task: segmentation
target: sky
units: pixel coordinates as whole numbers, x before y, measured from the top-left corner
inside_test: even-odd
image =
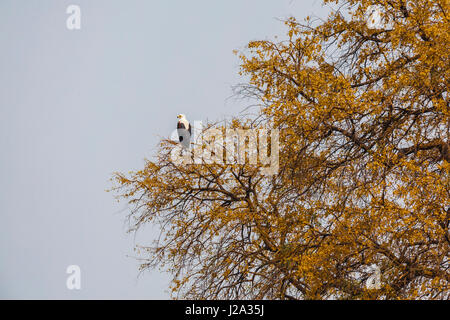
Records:
[[[239,113],[247,106],[245,101],[230,99],[232,86],[244,81],[239,75],[239,60],[232,50],[243,50],[250,40],[268,39],[285,34],[286,28],[280,20],[294,15],[300,21],[309,14],[325,18],[330,9],[322,6],[320,0],[89,0],[0,0],[0,9],[0,299],[169,299],[170,274],[158,269],[139,275],[138,262],[132,254],[135,244],[149,244],[159,231],[150,226],[136,235],[126,233],[127,204],[116,201],[110,192],[112,172],[127,172],[144,167],[144,158],[154,157],[159,139],[169,137],[176,126],[177,114],[184,113],[189,120],[219,120]],[[78,5],[81,11],[81,29],[69,31],[66,22],[70,15],[65,12],[69,5]],[[66,269],[72,264],[80,267],[80,289],[68,290]]]

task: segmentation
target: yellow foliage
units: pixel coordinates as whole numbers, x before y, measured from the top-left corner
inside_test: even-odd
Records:
[[[174,289],[176,296],[195,298],[314,299],[450,299],[449,247],[450,243],[450,166],[449,69],[450,65],[449,0],[383,1],[352,0],[324,2],[337,4],[340,9],[330,15],[326,21],[318,23],[307,18],[304,25],[293,18],[286,20],[287,34],[285,41],[250,41],[246,54],[241,54],[241,74],[250,80],[240,93],[255,97],[262,106],[259,116],[260,121],[280,130],[280,167],[276,176],[262,176],[257,165],[225,164],[177,165],[169,159],[173,144],[163,141],[156,161],[147,161],[144,169],[128,176],[116,174],[117,192],[134,206],[130,215],[131,231],[151,221],[161,227],[161,236],[154,247],[148,247],[149,257],[143,268],[166,264],[174,275]],[[369,29],[364,19],[367,8],[376,2],[381,7],[385,24],[383,28]],[[366,268],[372,264],[381,270],[380,288],[367,289],[365,282],[371,274]],[[232,127],[253,127],[247,119],[234,119]]]

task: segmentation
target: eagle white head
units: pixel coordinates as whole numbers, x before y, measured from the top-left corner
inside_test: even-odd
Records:
[[[184,119],[182,120],[187,120],[185,115],[183,114],[179,114],[178,113],[177,118],[181,120]]]

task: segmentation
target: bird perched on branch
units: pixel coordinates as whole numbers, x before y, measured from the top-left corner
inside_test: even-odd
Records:
[[[180,114],[176,117],[179,119],[177,125],[177,130],[179,138],[179,141],[184,148],[189,149],[190,145],[191,133],[191,126],[189,122],[186,118],[184,114]]]

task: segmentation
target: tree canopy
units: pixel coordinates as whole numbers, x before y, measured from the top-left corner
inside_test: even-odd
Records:
[[[260,106],[257,117],[247,118],[242,116],[214,128],[279,129],[279,167],[274,175],[261,174],[262,163],[223,162],[186,164],[175,162],[171,156],[174,144],[164,139],[154,160],[146,160],[144,169],[128,174],[115,173],[115,192],[131,204],[130,232],[150,223],[160,226],[160,236],[153,245],[138,246],[142,260],[142,270],[161,265],[173,274],[172,288],[174,297],[203,299],[450,299],[450,232],[450,128],[448,87],[450,59],[449,0],[326,1],[336,8],[325,21],[308,17],[301,23],[293,17],[285,21],[287,34],[273,40],[251,41],[244,52],[240,53],[242,77],[246,82],[237,86],[238,94],[255,99]],[[366,12],[370,5],[378,5],[383,25],[369,29]],[[380,271],[380,285],[374,289],[365,285],[374,264]]]

